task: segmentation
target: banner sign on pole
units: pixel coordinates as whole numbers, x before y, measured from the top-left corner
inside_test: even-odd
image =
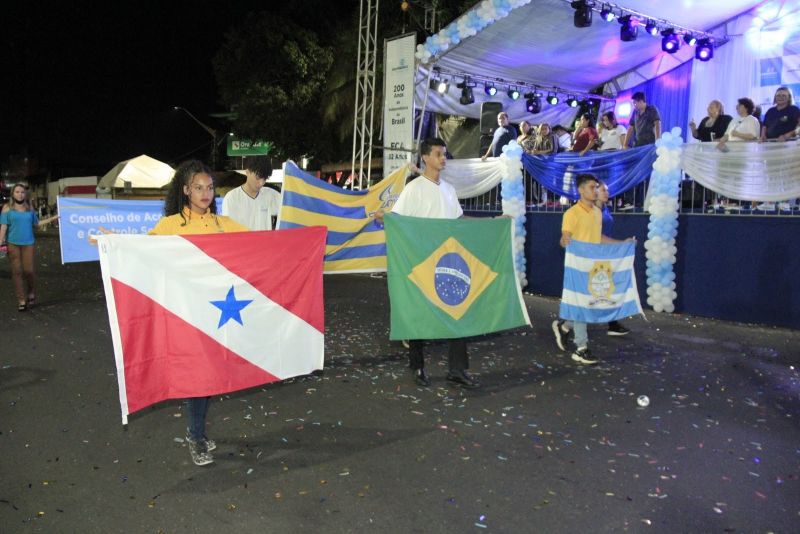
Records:
[[[411,151],[414,147],[413,133],[414,75],[416,37],[413,33],[385,40],[384,77],[383,144],[384,148],[383,176],[387,177],[407,163],[412,162]]]

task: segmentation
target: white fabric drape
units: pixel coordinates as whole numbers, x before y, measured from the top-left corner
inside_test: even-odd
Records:
[[[499,158],[490,158],[482,162],[480,158],[472,158],[468,159],[448,160],[445,167],[440,176],[455,188],[458,198],[471,198],[487,192],[499,184],[502,178],[502,170]]]
[[[717,143],[701,143],[686,145],[683,152],[683,170],[694,180],[710,190],[733,199],[773,202],[786,200],[800,197],[800,141],[791,141],[782,143],[773,142],[767,143],[748,142],[728,143],[724,151],[717,150]]]

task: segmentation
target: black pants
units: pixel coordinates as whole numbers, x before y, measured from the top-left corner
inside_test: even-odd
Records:
[[[448,358],[449,369],[454,371],[459,370],[465,370],[469,368],[466,340],[462,338],[458,339],[453,339],[449,340]],[[423,353],[424,341],[420,340],[409,340],[409,366],[413,369],[420,369],[424,367],[424,357]]]

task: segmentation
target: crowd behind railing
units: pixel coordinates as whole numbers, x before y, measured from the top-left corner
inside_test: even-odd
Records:
[[[658,109],[647,103],[643,92],[633,94],[634,111],[628,129],[618,123],[613,111],[604,112],[596,128],[591,113],[582,113],[573,130],[564,126],[545,123],[535,125],[523,120],[519,125],[519,132],[511,125],[505,112],[498,113],[498,127],[495,131],[492,143],[482,159],[500,155],[505,144],[515,138],[527,154],[534,156],[549,156],[568,151],[584,157],[591,150],[624,150],[632,146],[653,145],[661,136],[661,121]],[[726,153],[728,143],[741,142],[796,142],[800,134],[800,108],[794,105],[791,90],[785,86],[776,90],[772,106],[762,118],[760,109],[748,97],[738,98],[735,118],[725,114],[723,104],[717,100],[710,102],[707,109],[708,115],[698,124],[692,119],[689,124],[691,137],[703,143],[712,143],[716,150]],[[728,198],[702,186],[684,174],[680,196],[681,212],[699,214],[727,214],[769,216],[800,216],[800,204],[797,199],[788,199],[778,202],[759,202],[748,199]],[[562,211],[570,207],[571,200],[546,189],[525,170],[526,204],[528,211]],[[634,213],[646,211],[645,204],[649,179],[610,201],[612,211]],[[501,211],[500,187],[486,193],[461,202],[466,211]]]

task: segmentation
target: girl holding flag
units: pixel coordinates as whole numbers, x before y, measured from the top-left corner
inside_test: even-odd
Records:
[[[225,216],[217,215],[213,180],[210,169],[200,161],[192,160],[180,164],[169,186],[164,208],[164,215],[149,234],[156,235],[182,235],[248,231],[248,228]],[[210,397],[186,398],[188,422],[186,439],[193,462],[197,465],[206,465],[214,462],[211,453],[216,447],[215,442],[207,437],[205,432],[206,420]]]

